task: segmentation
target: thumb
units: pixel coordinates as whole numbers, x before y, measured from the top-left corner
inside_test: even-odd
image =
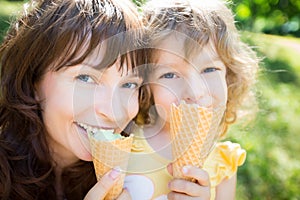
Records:
[[[114,168],[105,174],[91,189],[87,194],[84,199],[84,200],[88,200],[103,199],[113,186],[120,176],[121,172],[119,168]]]
[[[169,163],[167,166],[167,170],[170,174],[171,175],[173,176],[173,168],[172,163]]]

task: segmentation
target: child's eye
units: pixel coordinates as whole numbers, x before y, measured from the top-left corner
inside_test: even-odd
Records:
[[[211,67],[204,69],[203,72],[206,73],[214,72],[218,70],[218,68],[214,67]]]
[[[176,74],[169,72],[171,73],[166,73],[161,76],[160,78],[164,78],[169,79],[177,78],[178,76]]]
[[[131,82],[126,83],[122,84],[122,86],[123,88],[134,89],[138,87],[139,85],[137,83]]]
[[[83,82],[90,83],[94,83],[95,82],[91,76],[86,74],[83,74],[79,75],[75,78]]]

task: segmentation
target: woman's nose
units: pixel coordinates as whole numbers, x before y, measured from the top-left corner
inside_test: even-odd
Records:
[[[120,107],[120,100],[118,97],[118,93],[114,92],[113,88],[109,88],[108,86],[98,86],[95,91],[94,100],[94,106],[95,112],[97,116],[102,118],[102,120],[119,121],[117,120],[122,119],[122,110]]]

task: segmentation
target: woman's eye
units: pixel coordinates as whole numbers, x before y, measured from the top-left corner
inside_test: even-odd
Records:
[[[95,82],[91,77],[91,76],[84,74],[80,75],[79,75],[75,78],[77,79],[84,82],[89,83],[94,83]]]
[[[177,78],[177,77],[178,76],[173,73],[167,73],[163,74],[160,78],[164,78],[168,79]]]
[[[203,70],[204,73],[208,73],[217,71],[218,69],[214,67],[209,67],[211,68],[207,68]]]
[[[133,82],[127,82],[129,83],[124,83],[122,86],[123,88],[134,89],[138,87],[138,84]]]

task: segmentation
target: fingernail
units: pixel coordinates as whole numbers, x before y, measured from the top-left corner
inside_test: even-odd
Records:
[[[189,169],[189,167],[188,166],[184,166],[182,169],[183,174],[187,174]]]
[[[119,167],[117,167],[113,169],[112,170],[110,173],[110,177],[115,180],[116,179],[118,178],[121,173],[121,171]]]

